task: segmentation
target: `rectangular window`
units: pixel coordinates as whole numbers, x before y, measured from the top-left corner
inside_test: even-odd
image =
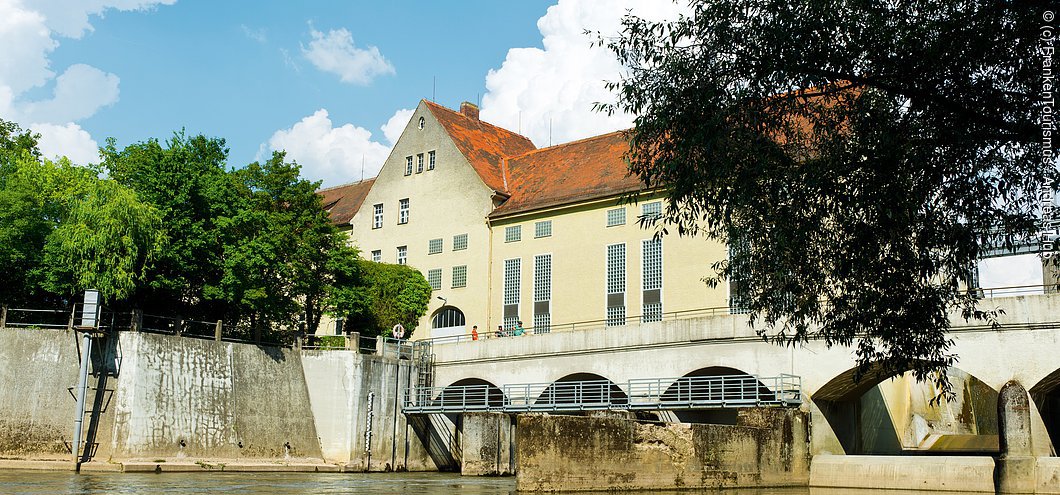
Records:
[[[406,159],[406,166],[405,173],[404,175],[408,176],[412,175],[413,169],[413,157],[411,156],[407,156]]]
[[[618,208],[614,209],[607,210],[607,226],[609,227],[613,226],[624,225],[626,221],[625,208]]]
[[[552,278],[552,254],[543,254],[535,256],[534,289],[534,333],[548,333],[550,330],[550,314]]]
[[[503,323],[505,328],[513,328],[519,320],[520,276],[521,264],[521,259],[512,259],[504,260],[503,299]]]
[[[399,246],[397,249],[397,262],[399,265],[403,265],[407,264],[407,246]]]
[[[746,314],[750,312],[747,308],[748,304],[746,275],[747,270],[742,267],[740,263],[745,263],[749,247],[746,239],[739,235],[731,233],[729,237],[728,254],[728,259],[731,269],[731,273],[728,281],[729,293],[729,314]]]
[[[428,163],[427,170],[433,170],[435,169],[436,159],[436,152],[433,150],[428,152]]]
[[[649,322],[662,321],[662,299],[663,273],[662,239],[648,239],[642,241],[642,322]]]
[[[443,248],[443,242],[441,238],[433,239],[429,240],[428,253],[429,255],[438,254],[442,252]]]
[[[376,204],[372,207],[374,208],[373,225],[373,229],[380,229],[383,225],[383,204]]]
[[[607,245],[606,272],[606,326],[624,325],[626,316],[625,294],[626,290],[626,247],[624,243]]]
[[[452,288],[461,288],[466,287],[467,269],[467,265],[462,265],[458,266],[454,266],[452,269]]]
[[[381,250],[373,250],[371,253],[371,258],[373,262],[381,262]]]
[[[521,226],[510,226],[505,228],[505,242],[516,242],[521,240]]]
[[[420,153],[416,155],[417,159],[417,162],[416,173],[422,173],[424,169],[424,153]]]
[[[535,222],[535,238],[548,237],[552,235],[552,221],[550,220],[545,221]]]
[[[646,220],[655,221],[662,217],[662,203],[659,201],[642,204],[642,218]]]
[[[399,224],[407,224],[409,220],[409,198],[399,200]]]
[[[432,290],[440,290],[442,283],[442,269],[432,269],[428,271],[427,278],[428,283]]]
[[[467,249],[468,243],[468,238],[467,234],[458,234],[453,237],[453,251],[463,250]]]

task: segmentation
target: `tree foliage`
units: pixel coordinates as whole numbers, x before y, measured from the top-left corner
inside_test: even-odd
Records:
[[[400,323],[406,330],[406,338],[410,338],[416,327],[418,320],[426,313],[432,292],[429,284],[420,272],[406,265],[388,264],[360,260],[365,279],[364,300],[368,310],[347,316],[347,326],[358,329],[365,335],[387,335],[395,324]]]
[[[1043,158],[1036,91],[1041,64],[1036,50],[1042,3],[932,0],[921,2],[723,0],[692,3],[689,16],[661,24],[627,15],[620,38],[599,38],[630,70],[623,79],[609,84],[618,101],[600,106],[604,111],[627,111],[636,116],[629,156],[631,170],[648,188],[665,188],[669,196],[663,221],[682,234],[701,234],[729,243],[732,258],[716,265],[720,279],[736,279],[752,322],[762,334],[789,345],[818,338],[830,344],[855,345],[860,370],[879,369],[889,374],[912,370],[918,378],[933,378],[946,388],[941,370],[955,361],[947,331],[951,310],[967,318],[994,321],[995,311],[980,309],[976,293],[961,290],[985,249],[1032,239],[1038,224],[1038,191],[1056,186],[1055,161]]]
[[[0,121],[0,188],[0,260],[6,268],[0,280],[4,302],[27,302],[41,299],[68,302],[85,289],[96,288],[106,302],[127,298],[143,278],[145,271],[163,244],[159,214],[152,206],[141,201],[132,191],[109,179],[99,178],[97,170],[73,166],[65,159],[55,162],[40,159],[35,137],[12,123]]]

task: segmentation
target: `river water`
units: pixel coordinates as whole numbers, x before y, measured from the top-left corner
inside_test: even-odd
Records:
[[[305,494],[470,495],[507,495],[515,493],[515,479],[510,477],[463,477],[453,474],[426,473],[373,474],[327,473],[172,473],[151,474],[87,473],[27,471],[0,471],[0,495],[43,495],[150,494],[161,493],[184,494],[206,494],[223,493],[227,495],[270,494],[301,495]],[[671,492],[665,491],[637,492],[610,492],[628,495],[686,495],[692,493],[722,495],[865,495],[893,494],[912,495],[918,492],[869,491],[842,489],[802,489],[757,489]],[[948,491],[946,495],[960,495]]]

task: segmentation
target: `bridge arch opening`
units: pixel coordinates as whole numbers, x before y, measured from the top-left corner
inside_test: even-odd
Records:
[[[464,406],[464,410],[479,410],[484,411],[492,409],[498,409],[505,404],[506,399],[502,390],[490,381],[474,377],[457,380],[443,389],[433,401],[439,405],[449,407]]]
[[[871,369],[856,381],[857,368],[852,368],[838,375],[812,394],[812,400],[823,415],[845,454],[894,455],[990,455],[998,453],[997,390],[959,368],[949,367],[946,374],[956,394],[953,401],[934,401],[940,392],[933,382],[919,382],[910,372],[895,374]]]
[[[573,373],[565,376],[549,384],[538,396],[534,403],[535,410],[547,410],[550,405],[566,405],[579,404],[582,410],[578,412],[556,412],[556,414],[579,415],[584,415],[586,411],[611,409],[616,406],[620,408],[629,402],[626,394],[617,384],[602,376],[591,373]]]
[[[738,369],[720,366],[711,366],[697,369],[684,375],[673,382],[659,398],[663,402],[685,403],[692,401],[707,403],[737,399],[742,397],[771,396],[772,392],[752,375]],[[696,423],[736,425],[738,418],[738,407],[722,407],[687,409],[672,409],[668,412],[680,423]],[[708,377],[718,377],[718,379],[705,379]]]
[[[1056,369],[1028,390],[1030,395],[1038,409],[1040,415],[1044,424],[1053,448],[1052,452],[1054,456],[1060,454],[1060,369]]]

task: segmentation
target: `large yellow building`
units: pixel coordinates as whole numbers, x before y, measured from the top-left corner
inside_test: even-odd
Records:
[[[465,102],[457,112],[423,99],[415,111],[376,178],[320,191],[334,222],[347,230],[364,257],[378,262],[407,264],[421,270],[434,290],[429,309],[414,332],[414,339],[465,334],[476,324],[483,335],[501,325],[510,328],[522,323],[528,332],[558,331],[589,325],[618,326],[632,322],[657,321],[676,313],[724,310],[728,304],[728,286],[709,289],[702,279],[713,274],[710,265],[726,256],[726,247],[714,241],[670,235],[659,238],[638,223],[640,217],[660,214],[663,206],[660,194],[642,190],[638,180],[630,176],[623,155],[629,146],[621,133],[612,133],[537,150],[528,138],[479,120],[478,107]],[[639,193],[636,203],[622,201],[632,193]],[[318,333],[333,333],[333,323]]]

